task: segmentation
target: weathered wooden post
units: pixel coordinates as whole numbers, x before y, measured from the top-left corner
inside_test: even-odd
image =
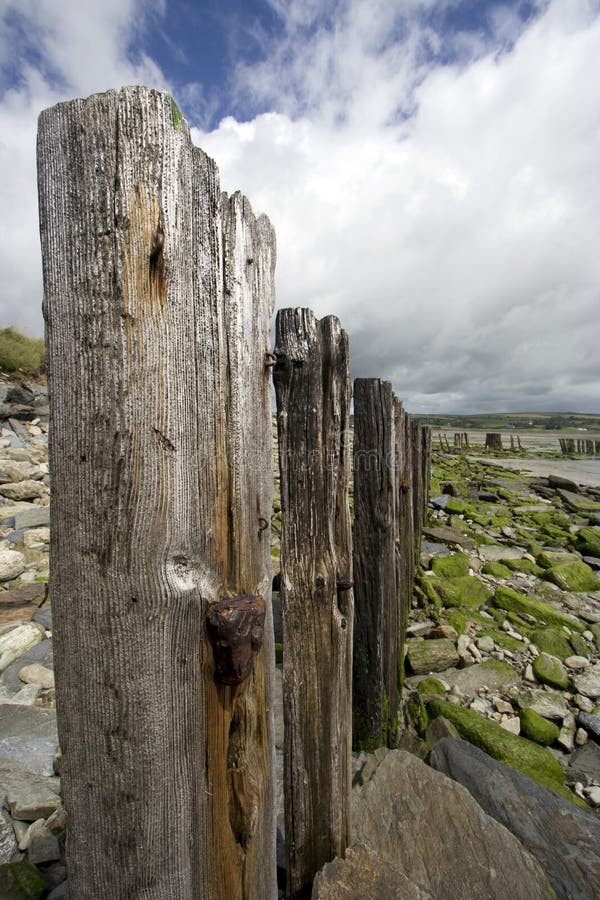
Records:
[[[40,116],[38,144],[40,207],[51,419],[51,582],[63,791],[70,822],[67,852],[70,896],[79,900],[193,900],[271,900],[276,897],[274,767],[271,712],[273,664],[270,601],[269,529],[272,483],[268,371],[265,362],[273,300],[274,235],[267,218],[255,218],[245,198],[221,196],[216,164],[191,144],[188,127],[169,95],[144,88],[126,88],[52,107]]]
[[[275,353],[278,360],[274,375],[277,398],[282,514],[281,545],[281,592],[283,615],[283,682],[285,737],[285,816],[287,859],[287,898],[310,898],[312,880],[319,869],[329,860],[344,853],[348,841],[351,776],[351,701],[353,600],[351,550],[351,530],[348,497],[351,459],[348,444],[350,393],[347,335],[333,315],[318,321],[309,309],[284,309],[277,316]]]
[[[375,379],[356,379],[354,384],[354,550],[355,620],[353,675],[353,742],[355,749],[372,750],[379,746],[395,745],[399,701],[400,639],[402,625],[401,592],[399,569],[399,512],[400,496],[409,500],[403,506],[405,516],[410,505],[410,519],[412,523],[412,471],[407,471],[405,419],[399,402],[393,393],[391,383]],[[412,544],[413,533],[411,528],[408,541]]]

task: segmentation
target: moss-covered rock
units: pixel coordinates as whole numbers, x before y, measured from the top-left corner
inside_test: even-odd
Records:
[[[427,677],[418,682],[417,689],[420,695],[445,695],[446,690],[442,682],[433,677]]]
[[[532,616],[539,621],[560,626],[565,625],[575,631],[584,632],[584,626],[574,617],[560,611],[545,602],[528,597],[507,586],[497,585],[492,602],[497,608]]]
[[[448,607],[466,607],[476,609],[482,606],[489,600],[491,595],[487,586],[473,576],[467,575],[450,579],[444,578],[438,578],[434,586],[442,599],[444,605]]]
[[[554,550],[542,549],[537,556],[537,564],[543,569],[550,569],[558,565],[579,561],[579,557],[570,552],[561,550],[560,551]]]
[[[466,502],[460,498],[456,497],[451,497],[447,502],[445,511],[449,514],[454,514],[459,515],[464,513],[467,506]]]
[[[426,733],[427,727],[429,723],[429,716],[426,708],[418,692],[412,692],[409,697],[407,702],[406,709],[409,720],[417,734],[423,738]]]
[[[590,654],[590,648],[582,635],[576,633],[569,636],[569,642],[575,654],[583,657],[588,658]]]
[[[439,672],[456,665],[459,659],[454,643],[446,638],[425,640],[412,639],[407,641],[407,651],[406,656],[409,667],[415,675],[433,672]]]
[[[566,690],[569,684],[569,678],[566,670],[561,661],[556,657],[543,652],[533,660],[533,671],[538,681],[543,684],[546,684],[559,690]]]
[[[543,570],[534,561],[527,558],[522,558],[520,559],[503,559],[499,562],[513,572],[518,572],[540,576]]]
[[[522,735],[538,744],[544,746],[548,746],[554,742],[558,737],[560,733],[560,728],[555,724],[547,720],[531,709],[521,709],[519,715]]]
[[[537,628],[531,631],[529,635],[530,640],[537,646],[539,650],[558,658],[564,660],[573,654],[573,648],[564,632],[556,628],[547,627],[545,628]]]
[[[600,590],[600,581],[591,568],[591,567],[582,561],[573,561],[556,566],[545,571],[545,577],[563,590],[575,592],[583,592]]]
[[[493,722],[484,718],[472,710],[456,706],[447,701],[434,699],[428,702],[427,709],[430,720],[441,714],[455,725],[461,737],[479,747],[491,756],[564,796],[564,775],[562,767],[549,751],[526,739],[512,734]]]
[[[34,866],[25,862],[14,862],[0,865],[0,897],[4,900],[39,900],[47,889],[46,881],[38,869]]]
[[[432,560],[431,568],[437,576],[439,576],[451,579],[468,575],[469,565],[468,557],[463,553],[459,552],[447,557],[437,557]]]
[[[577,534],[575,540],[575,545],[577,549],[582,555],[600,558],[600,529],[592,527],[583,527]]]
[[[495,578],[503,579],[511,577],[511,571],[507,566],[499,562],[491,561],[485,563],[482,570],[484,574],[488,574]]]
[[[596,646],[600,651],[600,623],[594,623],[588,626],[589,631],[593,634]]]

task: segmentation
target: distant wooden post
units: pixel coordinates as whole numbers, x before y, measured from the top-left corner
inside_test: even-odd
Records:
[[[191,143],[188,127],[169,95],[144,88],[126,88],[52,107],[40,116],[38,147],[40,204],[51,425],[51,582],[63,793],[69,816],[67,855],[70,896],[79,900],[243,900],[276,898],[274,759],[272,717],[273,651],[270,604],[269,528],[272,486],[269,375],[265,362],[273,300],[274,234],[266,217],[256,220],[245,198],[221,196],[216,165]]]
[[[495,451],[503,451],[503,446],[502,437],[501,433],[486,433],[485,445],[485,449]]]
[[[351,459],[348,445],[350,392],[347,336],[334,316],[319,320],[307,309],[284,309],[277,315],[274,382],[276,387],[281,483],[281,592],[283,616],[283,686],[285,734],[285,816],[287,859],[287,898],[310,898],[312,880],[319,869],[329,860],[344,853],[349,837],[351,770],[351,699],[353,606],[350,515],[348,497]]]
[[[400,639],[402,624],[398,562],[399,553],[398,534],[400,494],[408,500],[403,506],[405,516],[409,509],[412,524],[412,471],[407,470],[405,423],[400,403],[393,393],[391,383],[375,379],[356,379],[354,383],[354,552],[355,622],[353,675],[353,743],[355,749],[372,750],[379,746],[395,745],[399,701]],[[412,528],[408,540],[412,544]]]

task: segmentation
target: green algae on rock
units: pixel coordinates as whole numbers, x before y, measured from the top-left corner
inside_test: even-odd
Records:
[[[537,646],[539,650],[563,660],[567,658],[573,654],[573,648],[568,638],[565,633],[556,628],[548,627],[544,628],[537,628],[531,631],[529,635],[530,640]]]
[[[482,570],[484,574],[488,574],[495,578],[502,579],[509,578],[512,574],[510,569],[505,564],[501,562],[490,561],[485,563]]]
[[[590,556],[600,558],[600,530],[596,528],[587,526],[580,529],[575,538],[575,547],[585,556]]]
[[[430,719],[442,715],[454,724],[462,738],[474,744],[496,759],[527,775],[545,786],[555,790],[562,787],[564,783],[564,773],[560,764],[549,751],[532,742],[511,733],[472,710],[456,706],[445,700],[431,699],[427,705],[427,709]]]
[[[449,667],[458,664],[459,658],[454,643],[446,638],[425,640],[413,639],[407,641],[407,649],[406,658],[412,672],[416,675],[442,671]]]
[[[519,717],[523,736],[543,746],[548,746],[554,742],[558,737],[560,733],[560,727],[549,721],[530,708],[520,709]]]
[[[419,694],[428,695],[445,695],[446,691],[444,684],[439,680],[433,677],[426,677],[419,682],[417,686],[417,690]]]
[[[455,578],[468,575],[469,565],[468,557],[463,553],[459,552],[447,557],[437,557],[432,560],[431,567],[434,573],[438,576],[449,578]]]
[[[547,653],[543,652],[534,659],[532,665],[534,674],[539,682],[546,684],[559,690],[567,690],[569,683],[569,679],[568,674],[560,659]]]
[[[494,593],[493,602],[496,607],[519,614],[523,614],[532,616],[539,621],[560,626],[564,625],[573,630],[581,632],[585,630],[584,626],[574,617],[565,613],[542,601],[531,598],[507,586],[498,585]]]
[[[476,609],[485,604],[490,598],[490,592],[486,585],[473,576],[467,575],[453,578],[437,578],[435,582],[435,588],[446,607],[466,607]]]
[[[549,569],[545,571],[545,577],[557,585],[562,590],[577,592],[592,592],[600,589],[600,581],[591,568],[591,567],[582,561],[574,561],[561,564]]]

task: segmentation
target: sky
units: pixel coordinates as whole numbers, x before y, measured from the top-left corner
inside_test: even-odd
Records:
[[[0,328],[11,324],[35,336],[43,334],[41,265],[38,233],[35,143],[38,112],[57,102],[136,82],[171,91],[191,127],[194,142],[216,159],[225,191],[243,190],[257,212],[265,212],[276,228],[278,248],[277,307],[308,306],[319,316],[335,313],[350,336],[352,376],[390,379],[409,411],[437,413],[503,411],[600,411],[600,0],[244,0],[0,0]]]

